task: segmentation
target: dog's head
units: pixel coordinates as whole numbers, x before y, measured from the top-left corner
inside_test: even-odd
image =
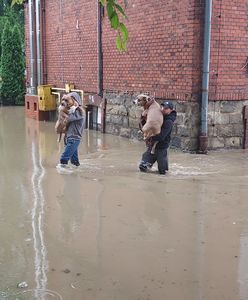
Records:
[[[135,100],[133,100],[133,103],[139,106],[145,107],[151,100],[152,102],[152,98],[149,96],[144,94],[140,94],[140,96],[139,94]]]
[[[75,102],[73,98],[67,95],[64,95],[61,100],[60,104],[58,108],[59,111],[67,111],[65,110],[69,111],[71,107],[75,104]]]

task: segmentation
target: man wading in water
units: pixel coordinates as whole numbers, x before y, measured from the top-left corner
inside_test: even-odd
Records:
[[[154,142],[158,142],[156,145],[154,154],[151,153],[151,148],[152,147],[148,146],[146,152],[143,153],[141,161],[139,165],[140,172],[147,172],[151,168],[153,164],[157,161],[159,174],[164,175],[168,170],[168,155],[167,151],[170,144],[172,128],[173,128],[173,124],[176,119],[177,114],[173,107],[172,102],[166,101],[161,104],[162,108],[161,110],[164,116],[163,124],[162,125],[160,134],[157,135],[150,138],[151,146]]]

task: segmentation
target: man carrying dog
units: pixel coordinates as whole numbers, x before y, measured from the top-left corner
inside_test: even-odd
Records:
[[[158,142],[156,145],[154,154],[151,153],[151,147],[148,146],[146,152],[143,153],[141,161],[139,165],[140,172],[147,172],[151,168],[153,164],[157,161],[159,174],[164,175],[168,170],[168,158],[167,151],[170,144],[172,128],[173,128],[173,124],[176,119],[177,114],[173,107],[173,103],[170,101],[166,101],[161,104],[161,110],[164,117],[162,126],[160,134],[157,135],[150,138],[151,146],[154,142]]]
[[[70,111],[68,115],[66,128],[65,135],[65,147],[63,152],[60,158],[60,166],[65,167],[68,163],[69,160],[73,165],[78,166],[80,165],[78,154],[78,147],[80,143],[82,136],[84,127],[85,119],[85,113],[83,107],[82,109],[82,104],[80,96],[76,92],[72,92],[62,97],[64,102],[65,101],[69,107],[69,111]]]

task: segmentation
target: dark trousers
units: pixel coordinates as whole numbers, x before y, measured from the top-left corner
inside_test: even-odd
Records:
[[[148,148],[146,152],[143,153],[141,162],[140,163],[139,167],[141,171],[145,171],[148,169],[146,168],[151,168],[153,164],[157,161],[158,166],[158,170],[160,174],[165,174],[168,169],[168,157],[167,152],[168,148],[160,149],[155,149],[155,153],[153,154],[151,154],[151,152],[149,148]]]

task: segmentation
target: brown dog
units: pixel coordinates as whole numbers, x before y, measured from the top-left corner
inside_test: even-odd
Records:
[[[58,142],[62,141],[61,140],[62,134],[66,132],[66,129],[68,118],[70,111],[70,110],[74,103],[73,98],[72,100],[70,96],[64,95],[58,108],[58,118],[55,125],[55,130],[58,135],[59,133]]]
[[[141,116],[142,126],[141,131],[143,132],[145,141],[149,139],[151,137],[160,133],[162,124],[163,124],[163,116],[160,105],[154,99],[147,95],[141,94],[137,96],[137,97],[134,101],[135,104],[144,108],[144,110]],[[155,148],[156,144],[154,145],[153,145],[151,153],[154,153]],[[146,120],[144,123],[144,119]]]

